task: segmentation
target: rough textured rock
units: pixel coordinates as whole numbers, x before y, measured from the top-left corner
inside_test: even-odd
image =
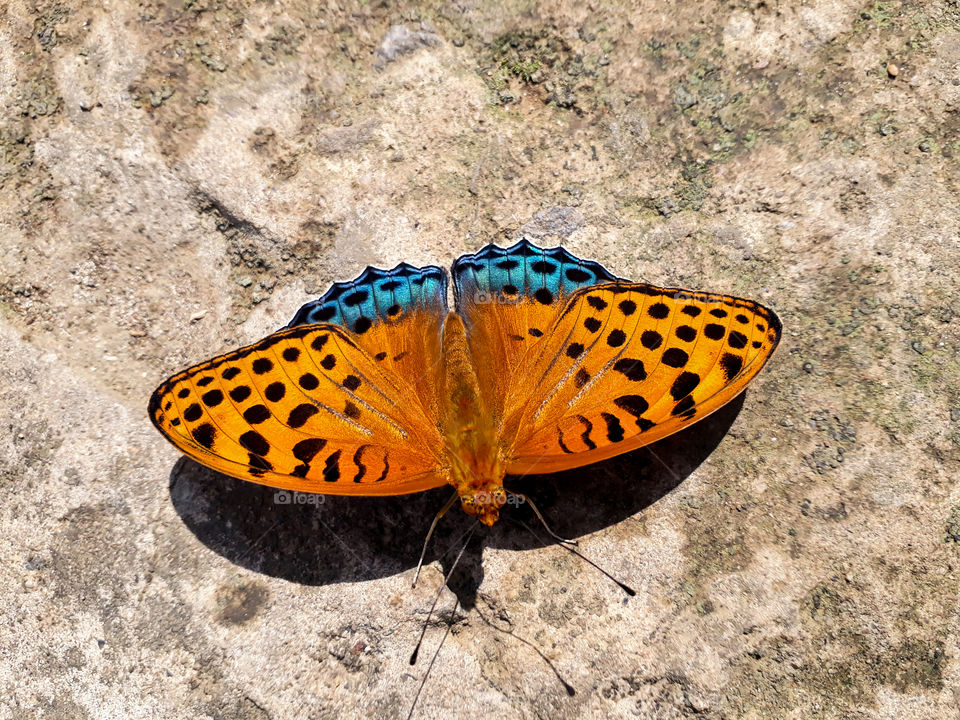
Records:
[[[249,0],[9,1],[0,8],[0,471],[0,604],[0,716],[16,718],[300,718],[405,716],[436,645],[450,629],[414,717],[931,718],[956,716],[960,676],[957,618],[960,557],[960,296],[955,273],[960,264],[960,8],[955,1],[733,3],[594,2],[266,3]],[[461,563],[440,603],[417,667],[406,661],[467,523],[459,511],[443,519],[419,587],[409,588],[423,535],[446,491],[395,499],[276,504],[270,491],[217,475],[179,457],[150,426],[144,408],[154,386],[176,369],[257,339],[286,323],[304,300],[369,265],[444,263],[489,241],[508,242],[531,220],[579,255],[600,260],[619,276],[754,297],[778,309],[786,330],[779,354],[739,402],[678,437],[589,469],[520,481],[561,534],[580,538],[582,551],[638,590],[634,598],[545,539],[526,507],[510,513],[538,533],[506,521],[473,539]],[[532,643],[577,691],[569,698],[545,661],[509,632]]]
[[[396,25],[389,28],[380,46],[377,50],[378,63],[381,67],[387,63],[395,61],[399,56],[410,53],[421,47],[435,45],[441,43],[440,39],[435,33],[428,31],[412,31],[405,25]]]

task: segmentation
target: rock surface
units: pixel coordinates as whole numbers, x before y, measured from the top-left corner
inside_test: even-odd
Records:
[[[0,9],[0,513],[4,536],[0,557],[0,718],[404,718],[436,646],[450,629],[414,715],[419,718],[946,718],[958,716],[960,552],[960,162],[960,8],[955,1],[721,3],[599,2],[337,2],[9,0]],[[352,278],[366,265],[447,263],[489,241],[508,243],[531,221],[544,237],[632,279],[751,296],[777,309],[786,327],[781,350],[741,400],[682,435],[595,467],[523,483],[561,535],[578,537],[583,552],[638,591],[631,599],[593,569],[545,540],[526,507],[511,513],[537,533],[506,521],[472,540],[444,595],[416,667],[406,662],[468,522],[459,510],[443,519],[419,586],[409,587],[423,534],[448,493],[279,505],[272,492],[215,474],[179,457],[146,420],[146,398],[168,373],[271,333],[332,281]],[[547,662],[509,633],[531,642],[577,692],[568,697]]]

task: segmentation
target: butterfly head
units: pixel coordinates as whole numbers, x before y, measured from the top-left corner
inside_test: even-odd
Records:
[[[452,463],[450,481],[457,490],[463,509],[468,515],[475,516],[485,525],[491,526],[498,520],[500,508],[507,504],[507,494],[503,487],[504,472],[502,464],[494,453],[483,453],[478,456],[469,455],[465,457],[461,455],[455,455]]]
[[[499,519],[499,509],[508,502],[505,490],[501,487],[489,489],[470,490],[465,494],[460,495],[463,510],[469,515],[477,516],[484,525],[491,526]]]

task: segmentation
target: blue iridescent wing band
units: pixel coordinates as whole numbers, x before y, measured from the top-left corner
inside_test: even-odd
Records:
[[[323,296],[302,306],[287,327],[320,322],[340,325],[362,335],[375,324],[420,310],[435,314],[442,318],[447,312],[447,275],[444,269],[436,266],[414,267],[404,262],[389,270],[368,267],[354,281],[334,283]]]
[[[600,283],[615,281],[619,279],[597,262],[579,259],[561,247],[545,249],[532,244],[529,240],[523,239],[507,249],[491,244],[473,254],[463,255],[455,261],[452,268],[456,309],[462,314],[470,304],[484,304],[501,296],[510,299],[518,296],[532,298],[543,304],[550,304],[580,288]]]

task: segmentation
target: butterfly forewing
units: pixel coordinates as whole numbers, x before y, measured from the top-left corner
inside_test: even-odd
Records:
[[[581,289],[573,295],[537,349],[523,359],[513,377],[514,390],[508,399],[502,428],[510,473],[551,472],[588,464],[653,442],[716,410],[737,395],[764,365],[779,341],[780,323],[772,311],[754,302],[728,296],[653,287],[648,285],[618,282]]]
[[[441,485],[444,481],[435,474],[441,440],[433,412],[396,370],[395,354],[378,358],[359,346],[352,334],[337,325],[321,323],[292,327],[274,334],[257,344],[217,358],[174,375],[156,390],[150,402],[150,416],[157,428],[185,453],[223,473],[277,487],[330,494],[403,494]],[[431,367],[438,365],[436,358],[426,358],[424,345],[419,346],[419,362]]]

